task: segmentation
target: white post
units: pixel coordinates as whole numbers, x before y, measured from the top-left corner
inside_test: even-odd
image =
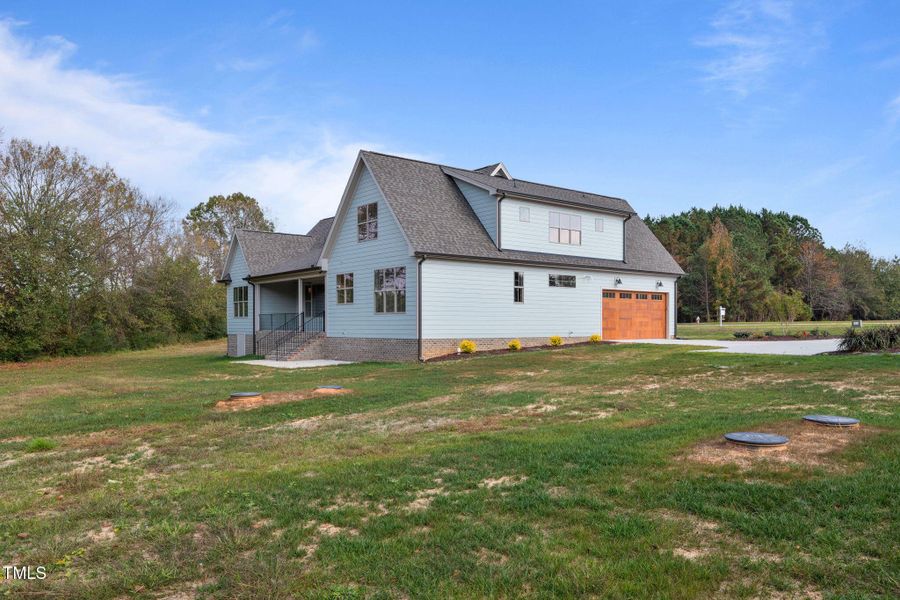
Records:
[[[723,319],[725,315],[725,309],[723,306],[719,306],[719,326],[722,327],[723,325]]]

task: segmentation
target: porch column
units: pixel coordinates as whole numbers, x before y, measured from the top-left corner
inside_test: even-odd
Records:
[[[298,315],[303,312],[303,282],[302,278],[298,278],[297,282],[298,288],[297,298],[298,304]]]

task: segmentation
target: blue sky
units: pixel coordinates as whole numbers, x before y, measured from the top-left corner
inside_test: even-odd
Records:
[[[214,194],[241,190],[256,196],[274,215],[280,230],[303,231],[335,209],[357,150],[362,147],[472,168],[503,160],[513,176],[624,197],[644,216],[730,203],[802,214],[820,228],[828,245],[862,244],[883,257],[900,254],[900,3],[855,1],[820,3],[780,0],[727,2],[517,3],[284,3],[262,2],[123,3],[114,9],[107,3],[5,1],[0,8],[0,125],[6,137],[20,136],[77,148],[94,160],[108,162],[148,192],[170,198],[180,212]]]

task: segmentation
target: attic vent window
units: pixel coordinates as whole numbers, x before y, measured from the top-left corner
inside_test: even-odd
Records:
[[[497,164],[497,165],[489,175],[493,176],[503,177],[509,180],[513,179],[506,168],[502,162]]]

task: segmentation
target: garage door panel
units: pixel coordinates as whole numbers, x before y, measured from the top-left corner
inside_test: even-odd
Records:
[[[602,326],[604,339],[653,339],[666,337],[668,295],[663,293],[605,290],[602,299]]]

